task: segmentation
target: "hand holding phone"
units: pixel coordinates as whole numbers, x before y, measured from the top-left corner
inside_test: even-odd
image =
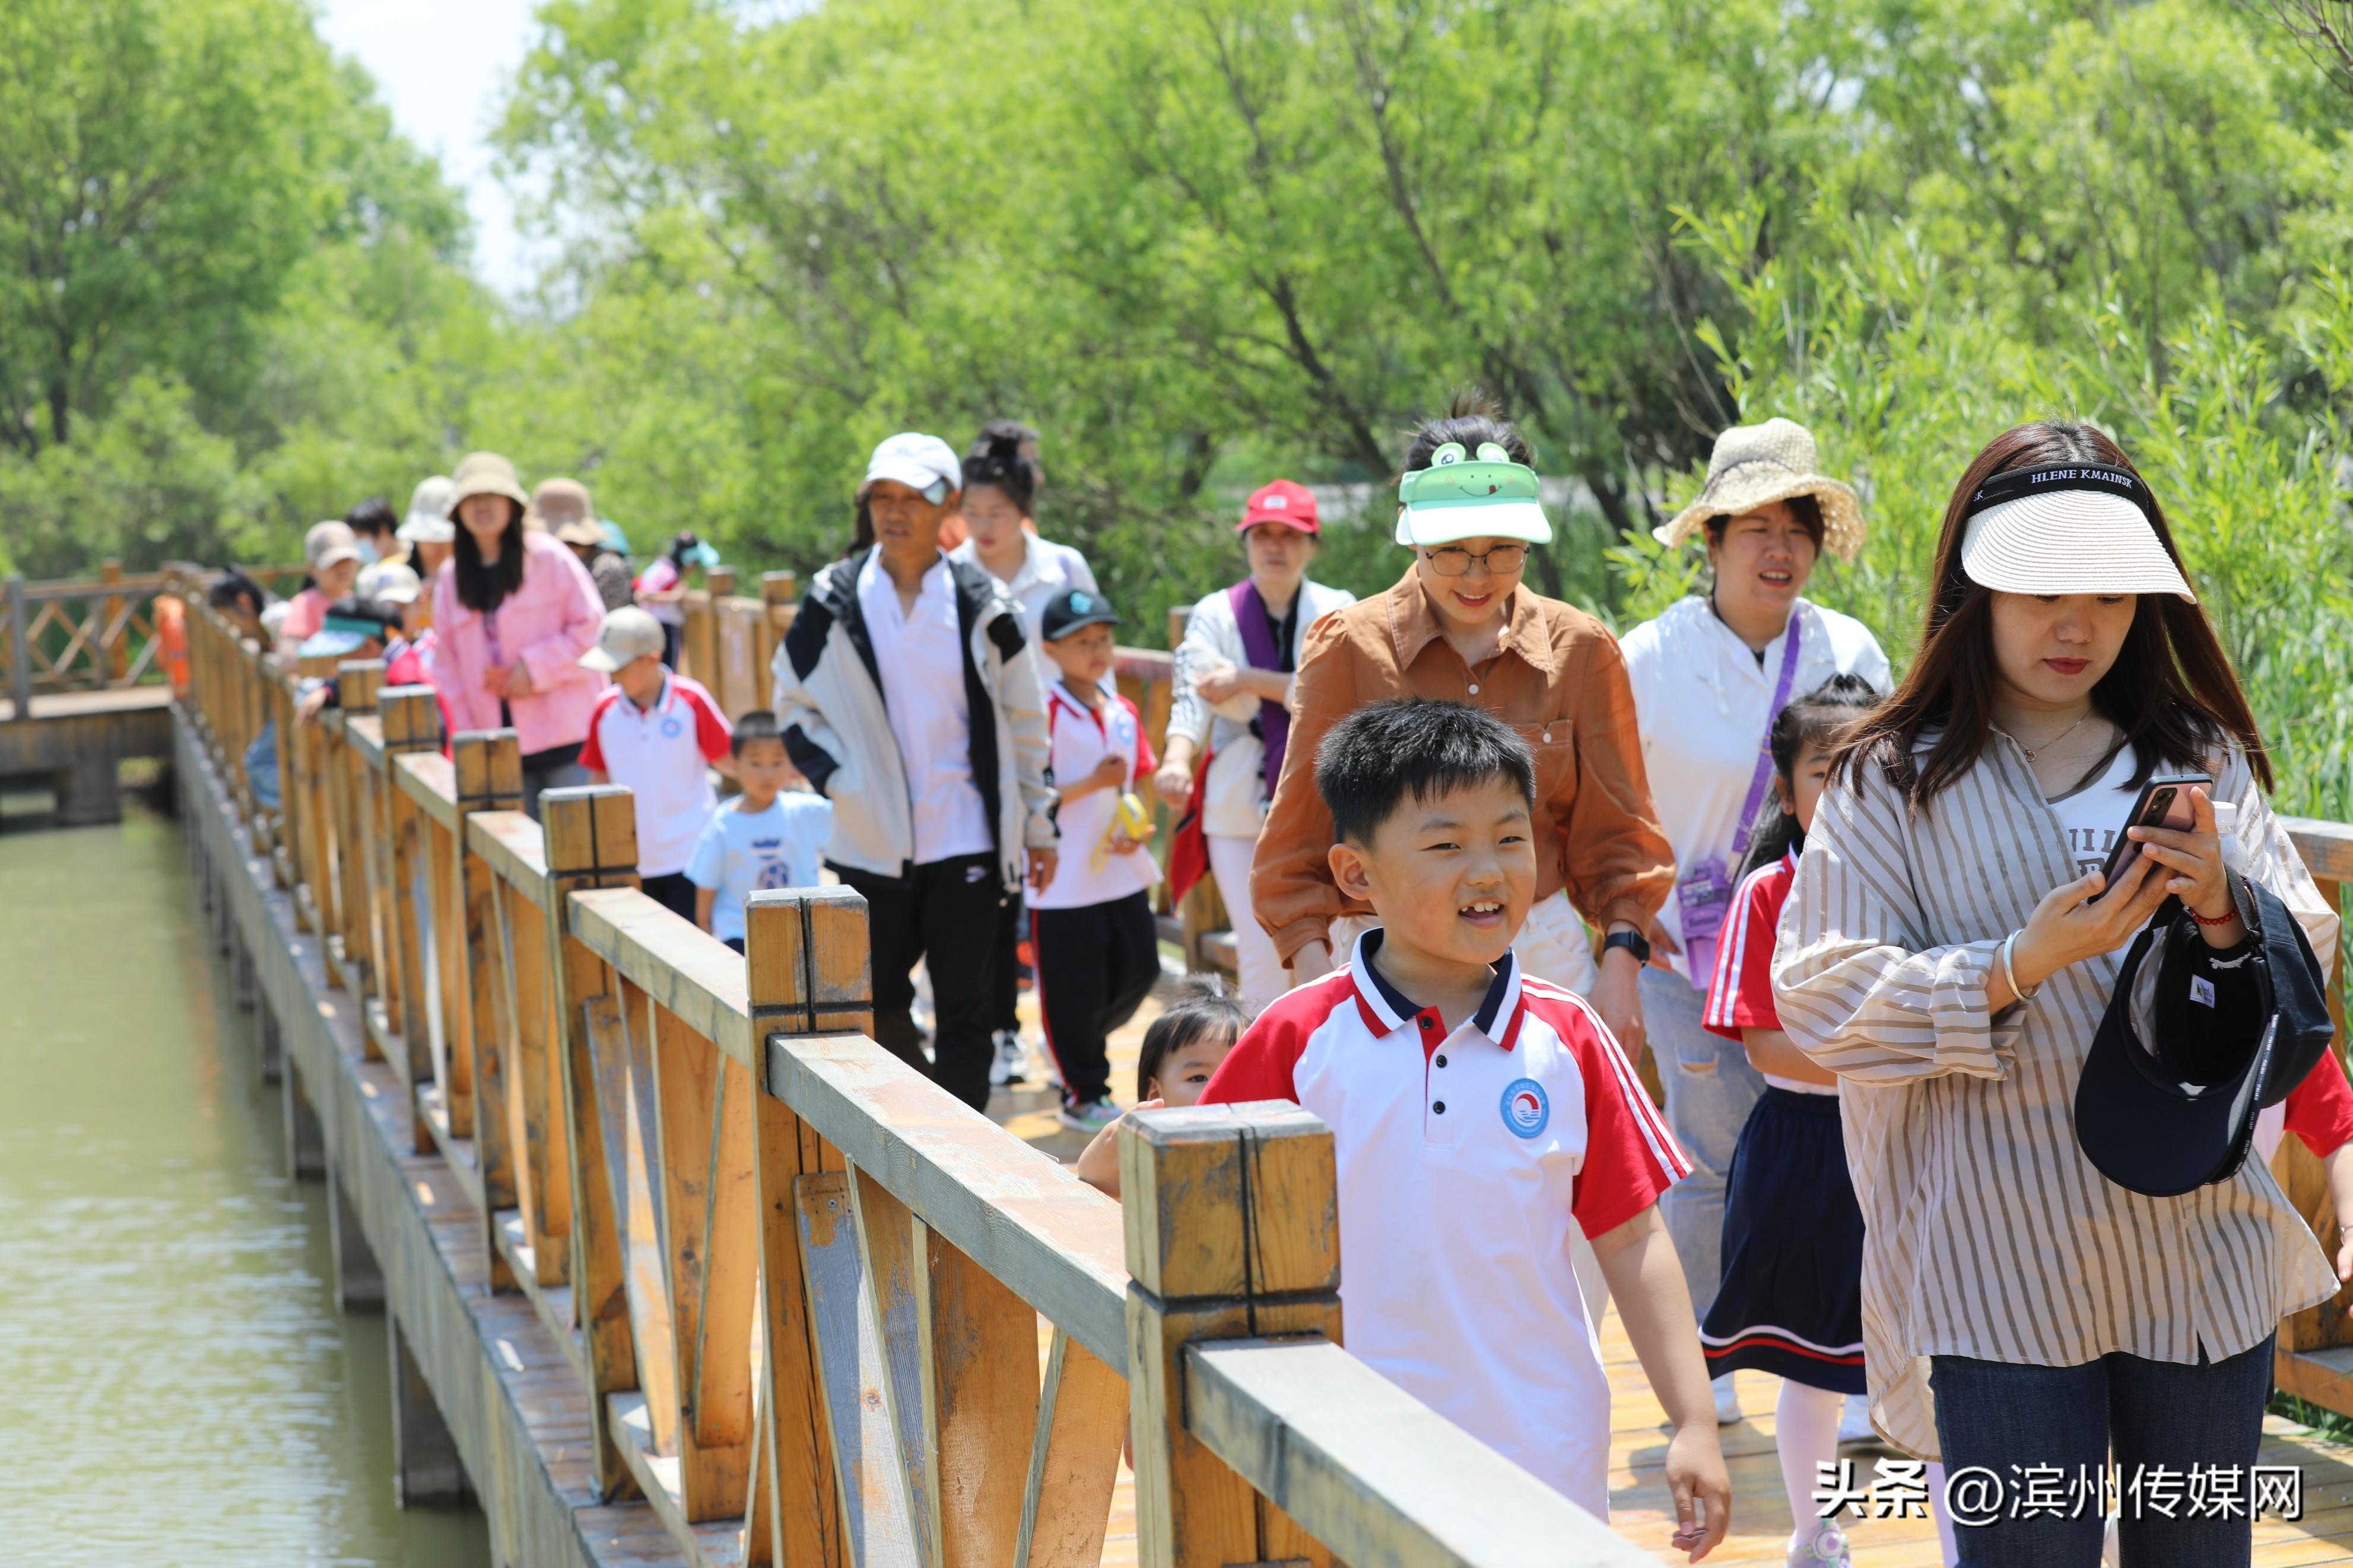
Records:
[[[2194,786],[2211,793],[2213,780],[2207,774],[2200,773],[2154,777],[2143,784],[2102,868],[2103,893],[2088,902],[2098,902],[2142,855],[2145,842],[2133,837],[2134,828],[2189,832],[2196,824],[2190,791]]]

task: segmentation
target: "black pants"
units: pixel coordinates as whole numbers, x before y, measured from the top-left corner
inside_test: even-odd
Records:
[[[1035,973],[1047,1041],[1063,1077],[1066,1103],[1074,1106],[1107,1098],[1110,1086],[1105,1037],[1131,1019],[1159,976],[1157,932],[1147,895],[1141,890],[1120,900],[1072,909],[1031,909],[1030,915]]]
[[[1018,944],[1024,904],[1019,897],[1008,897],[1002,905],[997,928],[997,957],[992,994],[991,1026],[994,1031],[1008,1032],[1018,1030]]]
[[[957,857],[915,867],[907,879],[890,879],[836,866],[842,881],[868,900],[877,1039],[880,1044],[975,1109],[985,1110],[988,1100],[997,924],[1006,893],[994,853]],[[909,1010],[913,997],[912,970],[919,960],[928,966],[937,1024],[932,1062],[927,1068]]]
[[[646,895],[691,922],[694,920],[698,889],[683,872],[653,876],[641,876],[640,888]]]

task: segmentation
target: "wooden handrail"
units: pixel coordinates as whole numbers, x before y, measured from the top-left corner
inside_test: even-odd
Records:
[[[1123,1438],[1135,1432],[1140,1556],[1151,1567],[1306,1559],[1498,1564],[1499,1542],[1542,1539],[1556,1563],[1623,1562],[1607,1530],[1380,1380],[1339,1347],[1335,1170],[1329,1131],[1292,1106],[1145,1114],[1123,1133],[1124,1208],[875,1044],[863,900],[845,888],[754,894],[742,958],[639,890],[631,796],[614,785],[546,792],[539,823],[523,815],[513,731],[443,736],[427,689],[379,687],[381,669],[362,662],[335,669],[353,704],[330,722],[295,721],[300,677],[239,643],[189,577],[176,580],[191,625],[190,724],[228,777],[268,722],[279,727],[280,807],[237,803],[380,1053],[408,1096],[414,1151],[448,1164],[492,1259],[492,1286],[526,1296],[578,1375],[599,1498],[645,1496],[690,1563],[718,1531],[742,1563],[1085,1563],[1100,1556]],[[1398,1454],[1429,1449],[1483,1516],[1477,1531],[1452,1529]],[[1313,1364],[1293,1352],[1237,1360],[1221,1343],[1256,1331],[1321,1333]],[[1156,682],[1165,717],[1167,656],[1134,656],[1122,679]],[[746,606],[773,631],[791,606],[719,595],[713,616]],[[1372,1411],[1388,1426],[1385,1447],[1348,1427]],[[1339,1403],[1318,1405],[1307,1374],[1333,1378]]]

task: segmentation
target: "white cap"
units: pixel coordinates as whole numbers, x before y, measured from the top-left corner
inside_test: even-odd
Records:
[[[1997,473],[1974,496],[1961,546],[1962,570],[1971,581],[1999,591],[2042,595],[2169,594],[2195,605],[2196,597],[2154,528],[2146,485],[2127,470],[2093,464],[2073,464]]]
[[[358,597],[401,605],[413,604],[422,594],[422,584],[417,573],[404,562],[386,561],[375,563],[363,569],[353,591]]]
[[[649,654],[659,655],[666,644],[662,626],[645,609],[627,605],[606,613],[596,646],[579,658],[578,665],[609,674]]]
[[[414,490],[406,517],[396,531],[396,538],[406,542],[451,542],[455,539],[456,526],[447,516],[457,491],[453,479],[437,474],[420,481]]]
[[[304,542],[305,563],[315,573],[343,561],[364,561],[353,531],[343,521],[331,520],[314,524],[307,532]]]
[[[953,449],[942,438],[920,433],[907,432],[892,436],[877,446],[872,454],[860,493],[878,480],[890,479],[925,494],[935,505],[950,491],[963,489],[961,464]]]

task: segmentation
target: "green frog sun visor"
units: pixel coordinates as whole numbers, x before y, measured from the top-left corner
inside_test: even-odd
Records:
[[[1534,468],[1511,461],[1499,443],[1482,442],[1473,457],[1459,443],[1449,442],[1433,452],[1430,467],[1405,475],[1400,484],[1395,542],[1400,545],[1427,546],[1485,537],[1549,543],[1554,534],[1540,499],[1540,481]]]

